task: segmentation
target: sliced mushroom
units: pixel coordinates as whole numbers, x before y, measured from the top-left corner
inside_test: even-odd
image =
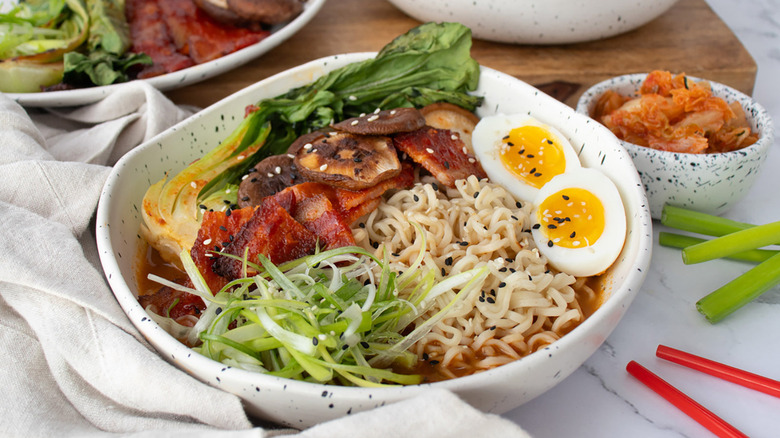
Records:
[[[296,140],[289,150],[295,157],[294,162],[301,175],[309,181],[321,182],[334,186],[354,190],[358,190],[370,187],[381,181],[396,176],[401,170],[401,165],[391,139],[383,136],[367,136],[341,132],[325,133],[319,132],[310,134]]]
[[[471,136],[476,125],[479,121],[479,117],[473,113],[463,108],[453,104],[444,102],[440,102],[423,107],[420,111],[428,125],[438,129],[446,129],[457,133],[466,146],[469,153],[473,153]]]
[[[305,181],[298,171],[293,161],[293,155],[289,154],[283,154],[269,157],[263,160],[254,167],[250,171],[240,184],[238,192],[238,204],[241,208],[249,206],[259,205],[262,199],[266,197],[274,194],[288,187]]]
[[[368,135],[388,135],[401,132],[408,132],[416,130],[425,125],[425,120],[420,111],[414,108],[399,108],[391,110],[385,110],[361,116],[347,119],[331,126],[335,129],[355,134]]]
[[[299,14],[303,8],[303,3],[299,0],[226,0],[229,9],[242,18],[252,21],[259,22],[271,25],[285,22],[290,20]]]
[[[193,0],[196,5],[210,16],[221,23],[236,26],[244,26],[249,24],[249,20],[244,19],[228,8],[227,1],[225,0]]]

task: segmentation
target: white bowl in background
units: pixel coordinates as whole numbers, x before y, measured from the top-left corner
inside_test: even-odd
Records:
[[[526,44],[562,44],[584,42],[607,38],[633,30],[653,20],[668,10],[678,0],[639,0],[633,1],[611,0],[547,0],[543,1],[527,0],[387,0],[408,15],[420,21],[459,22],[471,28],[474,38],[507,43]]]
[[[634,161],[648,196],[651,217],[660,219],[664,204],[668,203],[672,205],[718,215],[724,213],[747,194],[756,179],[774,139],[773,122],[767,111],[752,98],[737,90],[724,84],[709,81],[713,95],[723,98],[728,102],[738,101],[743,108],[751,128],[759,134],[759,139],[755,144],[736,151],[721,153],[698,154],[663,151],[621,141]],[[617,76],[594,85],[582,94],[576,108],[579,113],[590,116],[597,100],[605,92],[611,89],[623,95],[637,97],[639,89],[647,73]],[[688,76],[696,82],[703,79]]]
[[[249,414],[278,423],[300,428],[411,397],[433,387],[451,390],[479,409],[500,414],[513,409],[552,388],[580,366],[604,341],[617,325],[642,284],[650,262],[652,245],[652,224],[641,183],[630,157],[609,130],[518,79],[484,67],[476,94],[485,96],[485,102],[477,112],[482,117],[497,112],[530,114],[559,128],[574,144],[584,165],[600,169],[617,184],[627,211],[627,239],[621,255],[605,276],[605,302],[593,315],[560,340],[539,351],[514,362],[479,374],[431,384],[384,388],[360,388],[316,384],[286,379],[228,367],[195,353],[167,333],[151,319],[137,301],[136,256],[144,244],[138,232],[141,221],[141,201],[148,187],[169,172],[177,172],[215,146],[237,126],[243,117],[245,106],[305,84],[331,70],[374,55],[364,53],[335,56],[316,60],[259,82],[209,107],[126,154],[115,166],[104,187],[98,208],[96,233],[102,266],[116,298],[132,322],[165,359],[202,381],[241,397]]]

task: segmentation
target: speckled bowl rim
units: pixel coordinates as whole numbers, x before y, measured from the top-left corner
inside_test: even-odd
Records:
[[[476,391],[489,382],[493,382],[517,368],[534,369],[545,365],[544,361],[569,349],[595,351],[621,319],[643,282],[650,263],[652,248],[652,225],[643,188],[632,162],[626,151],[616,142],[607,150],[625,163],[625,171],[630,180],[625,186],[636,205],[633,219],[635,223],[628,233],[633,243],[630,255],[621,253],[621,257],[632,257],[632,265],[623,264],[624,283],[612,290],[610,296],[597,311],[564,337],[550,345],[521,359],[481,373],[446,381],[401,387],[379,388],[362,388],[327,385],[297,381],[229,367],[194,352],[179,342],[148,317],[122,275],[111,234],[111,225],[108,220],[111,214],[111,194],[122,177],[123,169],[146,150],[160,147],[158,139],[172,132],[180,131],[190,124],[196,124],[204,115],[217,110],[225,102],[231,100],[231,96],[194,115],[131,151],[121,158],[107,179],[98,205],[96,235],[100,259],[109,283],[122,308],[139,331],[159,350],[162,357],[171,362],[187,361],[191,368],[209,370],[208,374],[223,379],[246,382],[247,391],[262,386],[264,391],[290,391],[349,401],[371,399],[373,393],[382,392],[376,405],[409,398],[429,388],[441,388],[458,392],[464,388],[470,391]],[[551,107],[566,114],[567,120],[576,120],[575,126],[587,126],[597,122],[576,112],[571,108],[512,76],[482,66],[483,73],[533,90],[533,95],[544,103],[545,107]],[[353,53],[322,58],[289,70],[250,86],[247,90],[255,90],[280,75],[305,75],[312,65],[358,61],[375,55],[375,53]],[[580,362],[567,369],[561,379],[580,366]],[[601,162],[606,158],[606,150],[598,149]],[[604,130],[611,135],[603,126],[596,124],[588,129]],[[593,341],[591,331],[599,332],[599,341]],[[489,410],[500,413],[506,410],[496,406]],[[209,379],[208,384],[219,387],[219,383]],[[610,327],[604,334],[603,327]]]

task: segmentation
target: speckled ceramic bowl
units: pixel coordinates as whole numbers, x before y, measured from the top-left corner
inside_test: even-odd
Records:
[[[725,213],[750,190],[766,157],[774,138],[773,123],[767,111],[750,97],[728,86],[710,81],[713,95],[723,98],[728,102],[736,101],[741,104],[752,127],[759,135],[759,141],[748,147],[734,152],[709,154],[695,154],[661,151],[621,141],[634,161],[646,190],[652,217],[659,220],[664,203],[714,214]],[[610,88],[624,95],[638,96],[638,91],[647,74],[630,74],[616,77],[594,85],[580,97],[576,108],[579,113],[590,115],[597,98]],[[702,79],[689,77],[697,82]]]
[[[250,415],[295,427],[303,427],[411,397],[433,387],[451,390],[481,410],[500,413],[510,410],[552,388],[581,365],[602,343],[619,322],[641,285],[650,262],[652,243],[651,221],[641,183],[630,157],[607,129],[527,84],[504,74],[483,67],[477,94],[486,96],[485,102],[478,112],[482,116],[497,112],[530,114],[559,128],[576,147],[584,165],[600,169],[617,184],[627,211],[628,230],[626,243],[618,260],[606,273],[604,303],[591,317],[557,342],[520,360],[480,374],[432,384],[385,388],[360,388],[321,385],[285,379],[228,367],[199,355],[177,341],[151,320],[137,301],[136,266],[139,252],[145,244],[139,235],[142,198],[148,187],[169,172],[177,172],[215,146],[237,126],[243,117],[245,106],[304,84],[332,69],[369,57],[373,54],[353,54],[324,58],[287,71],[249,87],[200,112],[130,152],[117,163],[106,183],[98,208],[96,233],[101,261],[112,290],[131,321],[164,358],[202,381],[242,397]]]
[[[492,41],[523,44],[565,44],[603,39],[633,30],[653,20],[669,9],[678,0],[637,0],[633,1],[611,0],[590,1],[586,0],[547,0],[543,1],[527,0],[388,0],[408,15],[421,21],[452,21],[459,22],[471,28],[474,37]]]

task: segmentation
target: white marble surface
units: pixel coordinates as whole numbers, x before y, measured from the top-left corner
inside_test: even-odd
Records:
[[[709,431],[637,381],[625,371],[626,364],[634,359],[709,409],[750,437],[780,437],[780,399],[727,382],[657,358],[654,353],[657,345],[664,344],[775,379],[780,380],[780,286],[771,290],[716,325],[709,324],[695,309],[695,301],[749,269],[749,264],[718,260],[696,265],[683,265],[678,250],[660,247],[656,243],[650,271],[640,292],[621,323],[597,352],[581,367],[551,391],[504,415],[521,425],[536,438],[557,437],[704,437],[713,436]],[[758,64],[758,74],[753,95],[771,114],[776,127],[780,121],[780,0],[707,0],[713,9],[734,32]],[[780,220],[780,202],[777,198],[777,189],[780,185],[780,136],[776,136],[775,144],[755,186],[744,200],[724,216],[744,222],[763,223]],[[655,222],[655,235],[665,228]]]

